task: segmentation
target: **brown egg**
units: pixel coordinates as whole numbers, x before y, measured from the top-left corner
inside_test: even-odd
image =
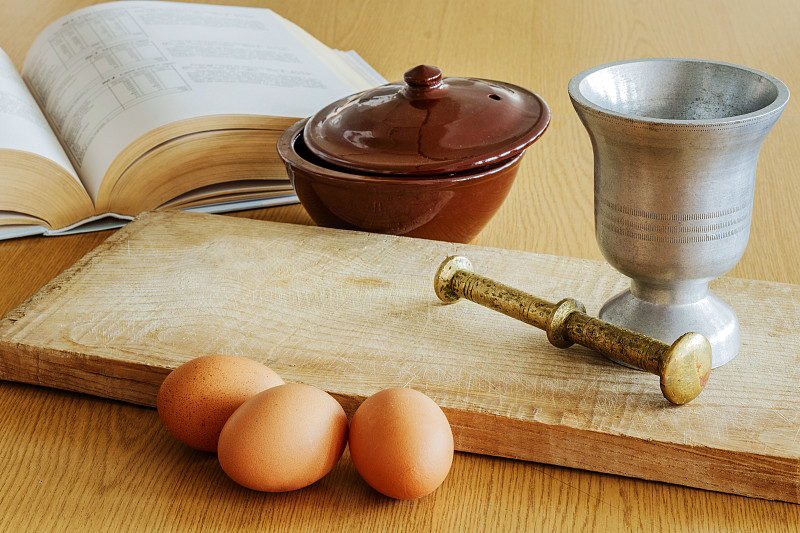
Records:
[[[233,414],[225,425],[219,439],[218,459],[222,468],[235,482],[251,489],[271,492],[290,491],[312,484],[327,474],[339,460],[347,443],[348,421],[344,410],[334,398],[320,389],[304,384],[286,384],[269,389],[248,400]]]
[[[352,417],[349,438],[350,454],[355,467],[364,480],[376,490],[390,497],[400,499],[414,499],[429,494],[439,487],[449,473],[454,453],[454,442],[450,425],[441,408],[430,398],[421,392],[406,388],[390,388],[374,394],[363,402]]]
[[[258,362],[244,357],[228,355],[210,355],[193,359],[179,366],[166,377],[159,390],[157,397],[157,410],[163,423],[170,433],[186,444],[199,450],[215,452],[222,427],[233,412],[249,398],[268,388],[285,383],[273,370]]]

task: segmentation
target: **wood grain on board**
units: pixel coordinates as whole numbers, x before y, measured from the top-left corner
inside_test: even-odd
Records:
[[[742,351],[731,363],[714,370],[706,390],[692,403],[676,408],[661,396],[657,376],[617,366],[581,346],[560,350],[550,345],[543,332],[472,303],[442,304],[433,293],[433,275],[442,259],[456,253],[470,257],[478,272],[554,302],[568,295],[580,299],[593,315],[605,300],[625,288],[628,280],[602,262],[491,248],[199,214],[147,213],[115,234],[0,321],[0,377],[152,406],[160,383],[170,371],[188,359],[210,353],[236,354],[263,361],[287,380],[309,383],[332,393],[351,414],[364,398],[385,387],[409,386],[427,393],[444,409],[452,425],[458,450],[540,462],[800,504],[800,335],[795,326],[800,303],[800,286],[730,278],[715,281],[712,290],[736,309],[742,326]]]

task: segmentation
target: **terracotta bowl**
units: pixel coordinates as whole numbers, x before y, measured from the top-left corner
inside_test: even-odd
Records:
[[[407,71],[402,80],[377,87],[336,101],[288,129],[279,140],[278,151],[284,161],[298,197],[314,221],[323,226],[468,243],[477,235],[498,209],[509,192],[524,152],[548,127],[550,116],[548,105],[536,94],[513,84],[474,78],[444,77],[437,67],[420,65]]]
[[[278,151],[284,162],[298,198],[313,220],[321,226],[465,243],[470,241],[480,232],[502,204],[511,187],[524,152],[493,165],[446,175],[396,177],[355,172],[332,168],[309,151],[303,139],[303,131],[308,118],[290,127],[279,140]]]

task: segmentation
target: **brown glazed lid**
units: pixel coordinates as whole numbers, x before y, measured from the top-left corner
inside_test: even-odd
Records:
[[[395,175],[448,174],[496,163],[520,153],[543,133],[549,123],[550,113],[547,104],[535,94],[518,86],[489,80],[447,77],[443,78],[437,67],[421,65],[406,72],[403,81],[385,85],[334,102],[311,117],[303,132],[304,143],[315,155],[332,166],[364,173]]]

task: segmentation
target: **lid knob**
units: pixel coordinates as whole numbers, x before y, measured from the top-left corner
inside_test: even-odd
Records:
[[[441,70],[437,67],[426,65],[419,65],[405,72],[404,76],[404,80],[407,85],[406,90],[415,92],[428,90],[436,88],[442,84],[442,77]]]

